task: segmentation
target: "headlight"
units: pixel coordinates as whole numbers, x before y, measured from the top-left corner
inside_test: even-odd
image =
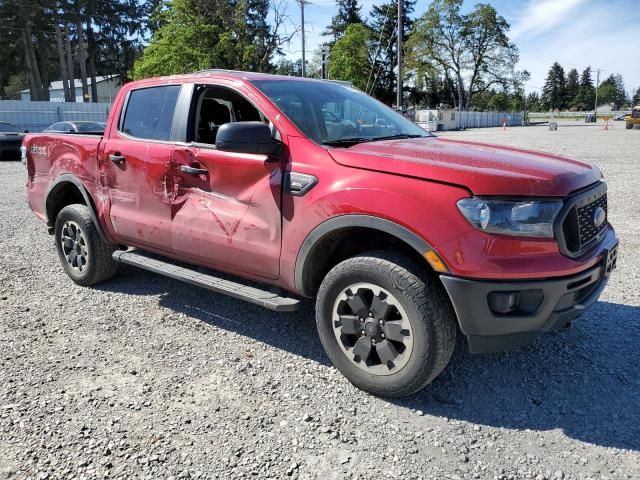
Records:
[[[486,232],[517,236],[525,236],[553,238],[553,223],[562,206],[562,200],[515,200],[476,198],[466,198],[458,201],[457,206],[466,219],[475,227]]]
[[[27,149],[25,146],[21,146],[20,148],[21,158],[22,163],[26,165],[27,159]]]

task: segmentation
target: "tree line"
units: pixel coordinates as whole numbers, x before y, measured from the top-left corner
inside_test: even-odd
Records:
[[[403,78],[403,95],[408,103],[422,107],[445,104],[457,109],[476,109],[515,110],[522,109],[525,102],[524,83],[531,77],[527,71],[517,71],[518,49],[508,38],[509,24],[490,4],[477,4],[471,12],[463,13],[462,0],[433,0],[425,14],[417,18],[412,18],[416,1],[403,0],[403,38],[405,66]],[[337,0],[337,12],[324,33],[328,38],[326,44],[330,49],[328,70],[330,78],[349,80],[357,87],[388,104],[394,103],[396,96],[396,76],[398,33],[397,2],[384,3],[373,7],[368,18],[363,18],[358,0]],[[300,68],[299,62],[285,61],[277,65],[278,73],[297,74]],[[316,76],[320,75],[320,50],[314,54],[307,71]]]
[[[286,59],[284,51],[301,28],[297,22],[298,4],[284,0],[155,0],[143,2],[130,0],[4,0],[0,5],[0,19],[5,27],[0,30],[0,98],[16,97],[21,89],[29,88],[32,100],[48,100],[50,81],[63,80],[66,101],[75,101],[75,78],[79,79],[84,101],[97,101],[95,77],[115,73],[122,81],[215,68],[245,70],[292,75],[301,75],[301,60]],[[510,25],[491,5],[480,3],[470,10],[462,8],[463,0],[433,0],[424,14],[414,19],[415,0],[403,0],[404,92],[405,103],[425,108],[445,104],[457,109],[482,110],[511,110],[586,109],[596,100],[591,69],[585,69],[580,76],[575,68],[566,75],[559,64],[552,65],[542,95],[524,92],[530,73],[517,70],[518,49],[509,38]],[[312,52],[305,68],[309,76],[320,77],[322,49],[328,49],[328,74],[330,78],[350,81],[357,87],[390,105],[395,104],[398,33],[397,0],[374,5],[366,19],[358,0],[336,0],[336,12],[324,32],[325,44]],[[627,101],[621,76],[612,75],[599,84],[598,97],[603,103]]]
[[[596,86],[593,78],[594,74],[590,66],[586,67],[580,74],[576,68],[572,68],[565,76],[565,69],[556,61],[551,67],[547,75],[541,96],[533,91],[528,97],[529,110],[536,111],[565,110],[581,111],[592,110],[596,107],[596,93],[598,106],[605,104],[612,104],[615,109],[622,109],[630,106],[632,99],[628,97],[623,78],[620,74],[611,74]],[[636,97],[640,96],[640,86],[633,96]]]
[[[76,100],[74,79],[79,78],[84,101],[97,101],[95,76],[113,74],[126,79],[132,65],[142,50],[142,42],[151,13],[160,1],[143,2],[119,0],[4,0],[0,4],[0,21],[3,26],[0,30],[0,63],[3,67],[0,71],[0,98],[16,97],[23,88],[29,88],[32,100],[49,100],[49,86],[51,81],[62,80],[65,100],[72,102]]]

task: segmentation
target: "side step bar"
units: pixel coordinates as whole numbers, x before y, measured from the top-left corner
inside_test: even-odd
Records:
[[[136,250],[117,250],[111,255],[115,261],[134,266],[219,293],[262,306],[268,309],[280,312],[297,311],[301,302],[297,299],[279,296],[278,294],[252,287],[199,272],[145,255],[144,253]]]

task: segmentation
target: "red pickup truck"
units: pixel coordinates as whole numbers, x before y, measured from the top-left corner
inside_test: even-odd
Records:
[[[91,285],[113,277],[121,261],[279,311],[296,310],[302,296],[316,299],[317,328],[324,348],[334,365],[356,386],[380,396],[410,395],[432,381],[449,363],[458,330],[466,336],[472,352],[486,352],[521,347],[540,333],[564,327],[596,301],[616,263],[617,238],[607,219],[607,187],[598,168],[560,156],[435,137],[389,108],[346,84],[252,73],[211,70],[195,74],[152,79],[125,84],[114,103],[103,135],[51,134],[27,135],[21,148],[28,173],[27,190],[30,207],[54,235],[60,260],[67,274],[79,285]]]

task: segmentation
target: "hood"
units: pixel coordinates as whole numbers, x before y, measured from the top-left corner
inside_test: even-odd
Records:
[[[591,165],[559,156],[509,147],[431,137],[397,140],[362,143],[349,148],[333,148],[328,151],[336,162],[346,166],[414,177],[463,186],[477,195],[543,196],[563,196],[597,181],[602,177],[599,170]]]

